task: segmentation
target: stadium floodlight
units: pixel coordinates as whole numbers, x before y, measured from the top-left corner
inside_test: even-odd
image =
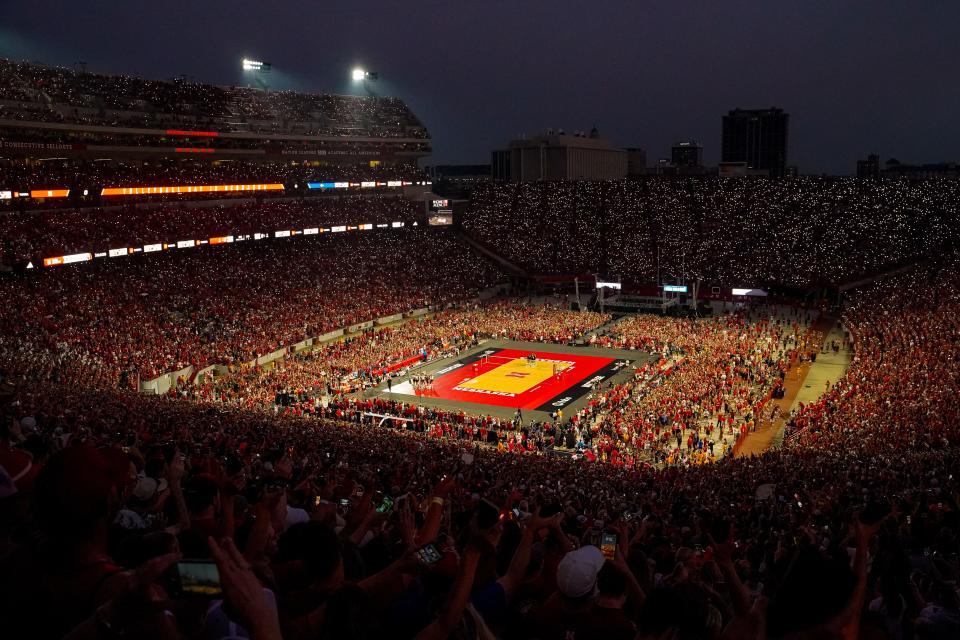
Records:
[[[365,70],[360,67],[354,67],[351,73],[351,77],[354,83],[362,85],[367,94],[372,97],[376,95],[371,86],[371,82],[379,80],[379,73]]]
[[[244,58],[242,61],[243,70],[248,71],[260,71],[264,66],[264,62]]]

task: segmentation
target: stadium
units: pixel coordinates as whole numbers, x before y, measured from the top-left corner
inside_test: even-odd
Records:
[[[435,152],[429,124],[404,100],[367,89],[360,95],[169,80],[0,58],[0,613],[6,638],[807,638],[960,638],[960,322],[960,180],[940,177],[723,174],[678,169],[601,178],[521,179],[490,175],[461,192],[422,164]],[[580,153],[613,154],[590,136],[547,134]],[[244,58],[243,71],[265,73],[272,65]],[[379,74],[354,69],[353,81],[373,84]]]

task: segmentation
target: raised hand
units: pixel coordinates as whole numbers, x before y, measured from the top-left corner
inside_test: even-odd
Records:
[[[262,586],[252,570],[250,565],[239,551],[231,539],[225,537],[219,545],[212,537],[207,541],[218,568],[225,601],[231,615],[235,616],[251,634],[254,640],[282,640],[277,612],[266,595]]]

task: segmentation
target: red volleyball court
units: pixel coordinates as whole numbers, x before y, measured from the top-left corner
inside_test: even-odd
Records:
[[[567,390],[580,385],[584,387],[568,394],[571,400],[582,395],[589,389],[592,375],[614,362],[614,358],[508,349],[486,351],[480,358],[473,357],[460,361],[437,372],[431,389],[416,391],[417,396],[439,398],[472,403],[545,410],[543,405],[559,397],[557,408],[565,406],[564,395]],[[597,376],[602,380],[605,376]]]

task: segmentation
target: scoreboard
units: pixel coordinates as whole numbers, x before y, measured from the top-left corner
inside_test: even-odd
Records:
[[[453,225],[453,210],[451,201],[448,199],[432,199],[430,203],[428,221],[428,225],[435,226]]]

